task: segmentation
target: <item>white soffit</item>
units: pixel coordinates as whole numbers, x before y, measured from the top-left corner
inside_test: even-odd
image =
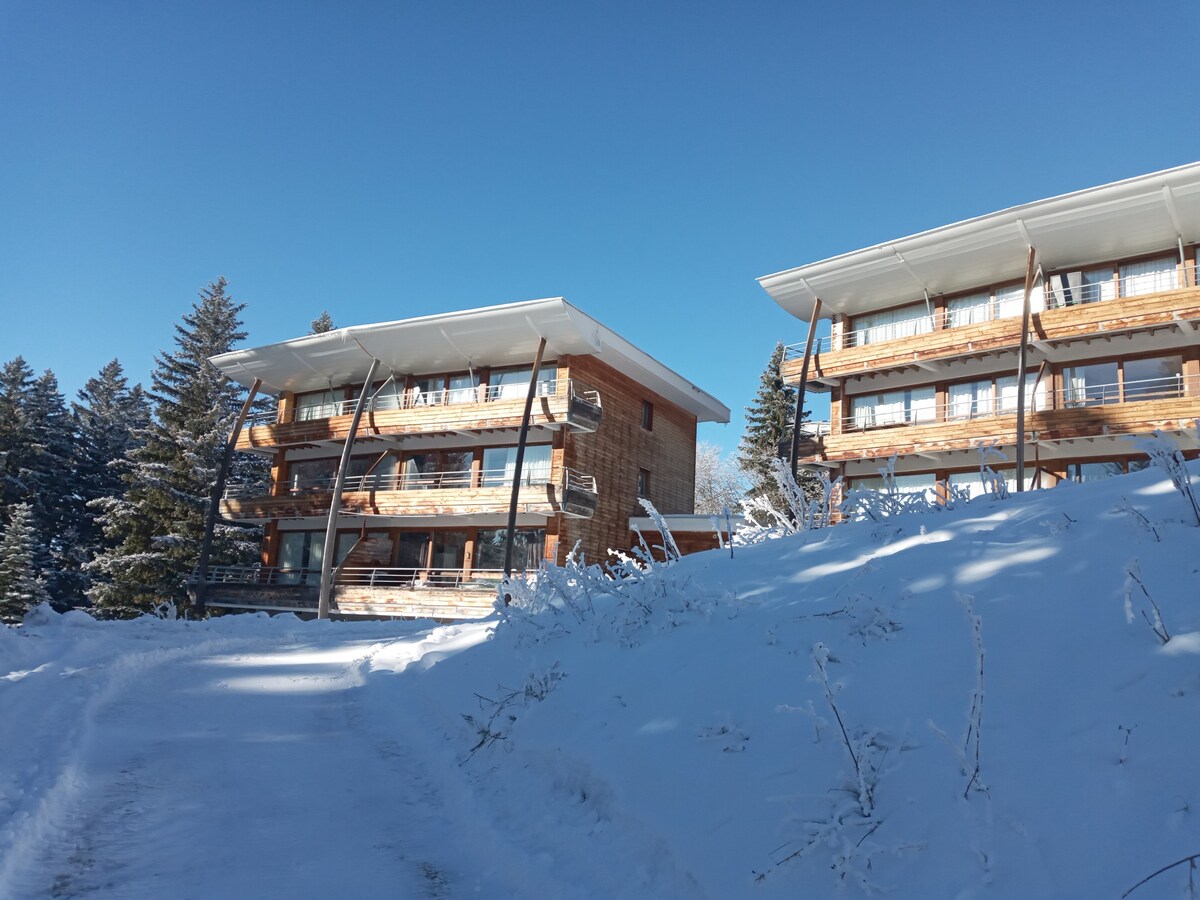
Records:
[[[783,308],[805,321],[810,317],[816,296],[822,300],[822,319],[838,313],[851,315],[921,299],[926,289],[932,295],[952,293],[1004,282],[1023,281],[1029,242],[1037,249],[1039,262],[1047,272],[1156,251],[1173,252],[1181,238],[1184,244],[1200,242],[1200,162],[1019,206],[759,278],[759,283]]]
[[[488,366],[527,365],[533,360],[541,336],[547,339],[546,359],[569,355],[592,355],[697,416],[699,421],[728,422],[729,410],[716,399],[559,297],[514,303],[363,326],[352,326],[251,349],[234,351],[211,358],[211,362],[233,380],[249,388],[257,378],[262,380],[262,390],[269,393],[312,391],[362,382],[373,357],[382,364],[375,378],[458,371]]]

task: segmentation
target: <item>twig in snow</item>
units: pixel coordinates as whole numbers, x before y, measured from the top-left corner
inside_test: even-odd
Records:
[[[1185,863],[1189,863],[1189,877],[1188,886],[1190,899],[1196,897],[1195,873],[1197,868],[1196,860],[1200,858],[1200,852],[1181,859],[1163,867],[1147,876],[1134,885],[1121,895],[1122,900],[1127,897],[1140,887],[1159,875]]]

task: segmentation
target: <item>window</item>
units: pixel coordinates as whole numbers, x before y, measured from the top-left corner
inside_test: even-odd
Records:
[[[931,332],[933,328],[933,320],[926,306],[922,304],[914,304],[896,309],[854,317],[852,321],[853,329],[846,337],[847,346],[856,346],[903,338]]]
[[[414,378],[411,391],[411,405],[415,407],[421,406],[438,405],[443,404],[445,395],[444,384],[444,377],[428,377]]]
[[[280,547],[278,555],[279,583],[284,584],[315,583],[319,578],[325,536],[323,531],[288,531],[281,534]]]
[[[1124,474],[1124,465],[1120,462],[1094,462],[1090,463],[1074,463],[1067,466],[1067,479],[1081,483],[1102,480],[1118,475]]]
[[[516,457],[517,447],[508,447],[488,448],[484,450],[483,461],[482,483],[484,487],[511,486],[516,470]],[[551,478],[552,448],[548,445],[530,445],[526,447],[522,468],[521,484],[547,483]]]
[[[472,373],[453,375],[449,377],[449,388],[447,402],[451,404],[457,404],[477,402],[478,398],[478,393],[477,389],[480,383],[479,376]]]
[[[1096,363],[1064,368],[1064,402],[1069,407],[1089,406],[1179,397],[1183,395],[1183,369],[1181,355]]]
[[[933,422],[936,418],[936,395],[934,387],[930,386],[851,398],[851,416],[853,427],[860,428],[878,427],[919,422]]]
[[[985,322],[992,318],[991,297],[989,293],[980,293],[964,297],[953,298],[947,301],[948,327],[954,327]]]
[[[996,397],[997,413],[1009,413],[1016,412],[1018,401],[1017,382],[1016,375],[1000,377],[996,379]],[[1024,402],[1026,410],[1047,409],[1049,405],[1046,394],[1047,387],[1045,379],[1038,383],[1037,373],[1027,373],[1026,377]]]
[[[993,382],[989,379],[950,385],[948,389],[948,418],[972,418],[991,414],[992,404]]]
[[[337,398],[332,390],[303,394],[296,396],[296,405],[295,422],[308,421],[330,417],[336,413]]]
[[[642,400],[642,414],[641,427],[645,430],[652,430],[653,426],[653,405],[650,401]]]
[[[1179,397],[1183,395],[1183,380],[1182,357],[1178,356],[1156,358],[1129,360],[1123,362],[1123,384],[1125,401],[1158,399]]]
[[[649,499],[650,479],[650,471],[639,467],[637,479],[637,496],[640,500],[642,498]]]
[[[1067,407],[1077,407],[1101,405],[1119,401],[1118,362],[1101,363],[1070,367],[1064,369],[1064,399]]]
[[[1121,292],[1122,296],[1134,296],[1173,290],[1179,287],[1179,283],[1175,258],[1171,256],[1120,265]]]
[[[545,529],[519,529],[514,532],[514,550],[512,560],[513,570],[519,572],[534,570],[540,567],[544,556],[545,540]],[[473,569],[482,570],[503,571],[504,565],[506,529],[480,529],[477,536]]]
[[[919,494],[935,488],[935,476],[930,472],[929,474],[921,474],[895,475],[895,484],[899,494]],[[851,485],[853,489],[863,489],[879,491],[884,489],[885,483],[883,476],[871,476],[873,477],[854,478]]]

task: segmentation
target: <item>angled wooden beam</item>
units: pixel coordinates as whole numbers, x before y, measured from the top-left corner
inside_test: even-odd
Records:
[[[1024,492],[1025,434],[1025,381],[1028,362],[1028,338],[1031,310],[1031,295],[1036,274],[1036,249],[1031,245],[1028,250],[1027,267],[1025,280],[1021,331],[1019,348],[1017,382],[1018,403],[1017,408],[1016,483],[1018,492]]]
[[[547,340],[543,336],[540,340],[533,365],[531,378],[524,407],[524,412],[518,440],[514,477],[507,524],[504,569],[505,577],[511,576],[513,547],[519,495],[523,464],[533,404],[536,392],[540,369]],[[507,593],[504,600],[507,606],[508,600]]]
[[[336,520],[340,508],[346,473],[355,440],[364,409],[372,395],[368,393],[376,370],[380,361],[373,357],[358,399],[343,448],[329,509],[322,558],[320,588],[318,604],[318,619],[329,619],[333,582],[333,561],[336,554]]]
[[[227,442],[209,500],[206,512],[204,531],[197,566],[197,581],[195,591],[194,609],[197,614],[204,614],[206,598],[205,596],[208,569],[220,501],[224,491],[236,444],[249,412],[261,384],[261,379],[255,379],[243,404]]]
[[[811,313],[795,407],[790,454],[790,462],[793,478],[797,477],[798,471],[798,459],[799,437],[809,369],[816,326],[822,304],[818,296],[814,301],[813,309]]]

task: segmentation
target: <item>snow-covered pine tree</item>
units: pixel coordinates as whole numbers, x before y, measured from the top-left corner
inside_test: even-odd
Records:
[[[766,497],[776,510],[784,511],[788,508],[772,473],[772,461],[777,458],[786,458],[789,452],[795,400],[795,389],[785,385],[781,372],[785,345],[778,343],[772,353],[768,363],[761,376],[758,390],[752,404],[746,408],[746,428],[739,447],[739,466],[750,481],[749,495],[756,497]]]
[[[17,503],[10,507],[10,519],[0,538],[0,621],[8,623],[19,622],[31,608],[49,600],[50,596],[35,567],[35,558],[38,539],[33,526],[33,507],[26,503]]]
[[[239,316],[244,307],[226,293],[227,282],[222,276],[201,291],[198,300],[175,328],[176,352],[158,354],[152,380],[155,420],[138,436],[143,442],[127,453],[126,492],[123,498],[99,501],[105,534],[115,548],[100,554],[88,569],[98,578],[90,594],[100,615],[119,617],[150,610],[168,600],[186,607],[185,581],[197,562],[207,504],[228,435],[242,400],[240,387],[226,380],[208,361],[209,357],[229,350],[246,337]],[[258,530],[218,522],[211,559],[214,565],[248,563],[256,557]],[[261,477],[266,462],[241,455],[233,477]]]
[[[72,417],[77,437],[74,456],[75,485],[80,507],[75,557],[79,566],[84,566],[104,550],[113,550],[116,546],[105,537],[99,518],[103,501],[122,497],[127,489],[122,473],[126,457],[140,442],[151,422],[149,402],[140,384],[130,388],[119,361],[114,358],[78,392],[78,401],[72,404]],[[84,582],[81,587],[85,593],[91,586],[91,573],[83,569]]]
[[[75,439],[73,423],[68,413],[54,372],[47,370],[30,385],[24,402],[26,439],[29,443],[28,500],[32,507],[33,522],[37,537],[35,567],[55,603],[65,606],[78,605],[83,602],[82,583],[78,575],[75,553],[80,514],[73,462]]]
[[[0,518],[8,519],[7,508],[29,497],[28,473],[31,449],[25,428],[25,405],[28,392],[33,381],[33,371],[22,357],[19,356],[0,367]]]
[[[323,310],[320,316],[310,322],[310,334],[321,334],[333,330],[334,326],[333,321],[328,311]]]

